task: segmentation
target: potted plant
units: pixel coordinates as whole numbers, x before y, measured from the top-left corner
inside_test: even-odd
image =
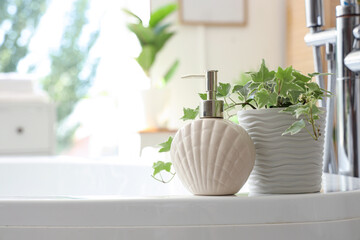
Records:
[[[256,152],[256,158],[254,168],[249,179],[250,193],[298,193],[317,192],[321,189],[322,160],[324,145],[325,109],[317,107],[318,100],[331,95],[325,90],[320,88],[317,83],[311,81],[313,77],[319,73],[304,75],[290,67],[284,69],[280,67],[275,71],[269,71],[263,60],[259,72],[248,72],[249,77],[234,86],[228,83],[219,83],[217,96],[224,99],[227,118],[236,121],[245,128],[255,144]],[[184,108],[183,120],[195,119],[198,113],[198,109],[190,109]],[[167,163],[166,168],[163,162],[158,162],[153,166],[156,174],[162,170],[170,172],[171,165]],[[168,151],[171,146],[171,138],[165,144],[163,142],[161,151]],[[205,94],[200,94],[200,98],[205,98]]]
[[[321,188],[322,167],[324,143],[325,115],[325,109],[317,107],[317,102],[324,97],[330,96],[326,90],[320,88],[317,83],[311,81],[313,76],[319,73],[304,75],[290,67],[284,69],[280,67],[275,71],[269,71],[263,60],[259,72],[249,72],[250,78],[246,84],[236,85],[231,90],[239,102],[232,101],[233,97],[228,92],[224,97],[228,103],[228,110],[240,106],[241,110],[237,112],[239,124],[245,128],[254,142],[256,150],[256,159],[253,171],[249,179],[250,192],[257,193],[297,193],[318,192]]]
[[[170,95],[168,89],[164,89],[174,74],[179,64],[179,60],[177,59],[171,64],[161,79],[154,79],[152,76],[152,69],[158,55],[171,38],[175,35],[174,31],[170,30],[172,23],[163,21],[172,13],[177,10],[177,4],[168,4],[161,7],[152,12],[148,23],[144,23],[143,20],[134,13],[126,9],[122,10],[136,21],[127,24],[128,29],[135,34],[141,46],[141,51],[136,60],[150,81],[150,88],[142,93],[145,112],[146,122],[147,128],[162,128],[166,126],[166,121],[160,119],[164,111],[168,99]]]

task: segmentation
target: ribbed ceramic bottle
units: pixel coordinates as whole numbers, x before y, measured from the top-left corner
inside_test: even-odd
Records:
[[[186,125],[178,131],[174,138],[171,148],[171,158],[177,174],[185,187],[194,194],[199,195],[228,195],[237,193],[247,180],[254,164],[255,156],[255,148],[247,132],[241,127],[231,122],[220,119],[200,119],[192,122]]]
[[[280,193],[303,193],[318,192],[321,188],[322,168],[324,145],[325,117],[325,109],[321,108],[324,112],[320,117],[317,123],[322,134],[317,141],[304,129],[295,135],[286,135],[282,136],[282,134],[296,119],[291,115],[287,113],[278,113],[282,109],[276,108],[270,109],[243,110],[238,112],[239,123],[245,128],[251,137],[255,145],[256,151],[256,158],[254,168],[249,179],[249,189],[251,193],[269,193],[273,194]],[[307,128],[311,130],[311,126],[307,125]]]
[[[200,120],[196,120],[187,124],[176,133],[171,146],[171,157],[173,164],[178,176],[185,187],[191,192],[197,195],[229,195],[237,193],[247,180],[253,167],[255,159],[255,147],[248,133],[240,126],[222,118],[223,110],[223,102],[216,99],[217,71],[207,71],[207,91],[208,99],[202,102],[200,106]]]

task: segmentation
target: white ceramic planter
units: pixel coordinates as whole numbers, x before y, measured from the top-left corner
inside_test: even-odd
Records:
[[[198,195],[229,195],[237,193],[247,180],[253,167],[255,159],[255,147],[248,134],[243,128],[227,120],[213,119],[199,119],[191,122],[180,129],[175,136],[171,146],[171,159],[178,176],[185,187],[192,193]]]
[[[146,128],[166,128],[168,121],[168,114],[166,110],[168,106],[169,100],[171,95],[168,88],[151,88],[150,89],[142,91],[142,95],[144,110],[146,124]]]
[[[321,183],[324,142],[325,120],[325,111],[317,122],[319,124],[322,135],[316,142],[309,133],[304,129],[295,135],[281,135],[295,120],[295,117],[287,113],[278,113],[282,109],[277,108],[269,109],[243,110],[238,112],[239,124],[246,129],[255,144],[256,152],[256,158],[254,168],[249,178],[249,188],[251,193],[308,193],[321,191]],[[311,130],[310,124],[307,128]]]

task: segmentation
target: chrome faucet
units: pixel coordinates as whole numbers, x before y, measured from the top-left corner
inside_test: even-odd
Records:
[[[327,61],[327,72],[334,74],[328,76],[328,80],[327,89],[337,96],[323,101],[319,103],[327,109],[327,124],[325,136],[324,172],[337,173],[350,176],[360,177],[360,90],[359,74],[360,70],[360,9],[357,0],[341,0],[340,5],[336,7],[336,29],[322,30],[323,22],[323,11],[322,0],[305,0],[306,12],[306,23],[310,31],[305,37],[305,42],[313,48],[315,72],[323,72],[322,63],[322,56],[320,48],[325,46],[325,58]],[[324,80],[322,75],[317,78],[320,87],[324,88]]]

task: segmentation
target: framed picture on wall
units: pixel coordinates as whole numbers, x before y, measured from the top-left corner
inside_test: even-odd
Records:
[[[183,24],[196,25],[233,26],[245,26],[247,18],[247,0],[179,0],[180,11],[179,12],[180,16],[180,20]]]

